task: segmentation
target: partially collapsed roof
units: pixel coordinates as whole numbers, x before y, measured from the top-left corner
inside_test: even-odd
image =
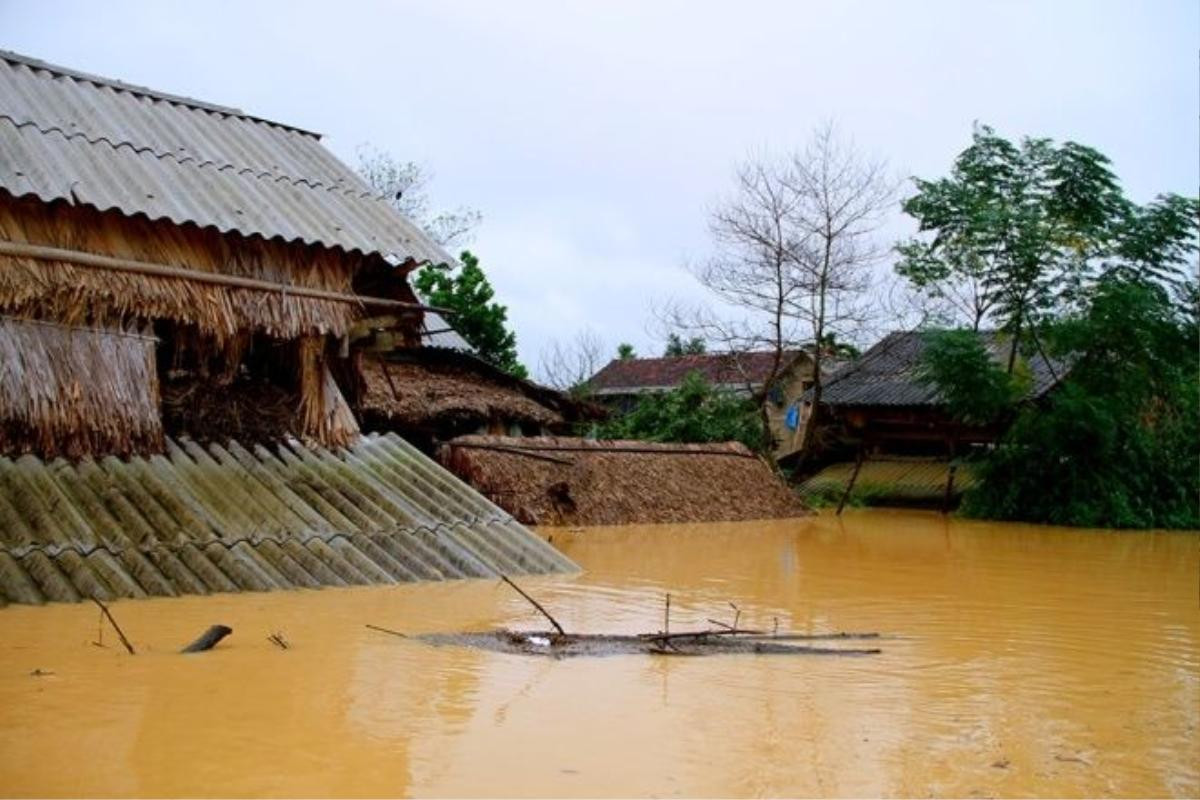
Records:
[[[760,387],[771,371],[775,352],[745,352],[741,353],[718,353],[650,358],[614,359],[588,381],[589,389],[598,396],[664,392],[679,386],[690,373],[699,372],[710,384],[741,390],[747,386]],[[789,369],[804,353],[799,350],[785,351],[780,369]]]
[[[396,436],[368,436],[347,451],[310,448],[295,441],[274,448],[208,445],[169,441],[165,457],[46,462],[29,455],[13,460],[0,457],[0,602],[28,603],[278,589],[570,571],[577,568],[566,557]]]
[[[25,196],[158,219],[231,233],[378,254],[396,262],[450,261],[447,254],[374,192],[350,169],[321,145],[319,135],[226,108],[71,70],[7,51],[0,51],[0,189],[16,197]]]
[[[835,375],[823,388],[821,403],[830,406],[891,406],[916,407],[940,405],[943,401],[937,389],[918,378],[926,340],[926,332],[920,331],[891,332],[853,363]],[[1032,380],[1030,396],[1039,397],[1053,387],[1065,369],[1063,365],[1049,364],[1038,355],[1027,360]],[[1011,338],[999,332],[990,331],[979,334],[993,359],[1001,364],[1007,359]]]

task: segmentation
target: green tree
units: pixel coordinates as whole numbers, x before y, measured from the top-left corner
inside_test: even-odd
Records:
[[[1187,225],[1187,213],[1193,202],[1169,195],[1142,209],[1125,199],[1106,157],[1095,150],[1071,141],[1057,146],[1051,139],[1026,138],[1016,145],[997,135],[989,126],[976,126],[971,145],[956,158],[950,177],[929,181],[915,178],[917,193],[903,203],[904,210],[918,221],[922,235],[901,244],[896,271],[932,297],[951,298],[968,286],[969,302],[960,303],[974,329],[991,317],[1014,337],[1007,368],[1012,371],[1022,334],[1079,296],[1087,282],[1118,264],[1144,270],[1151,265],[1164,277],[1177,270],[1180,246],[1195,233],[1195,215]]]
[[[964,498],[963,512],[973,516],[1086,526],[1200,528],[1197,477],[1200,473],[1200,372],[1196,357],[1197,328],[1194,313],[1173,303],[1161,283],[1112,277],[1103,278],[1088,293],[1087,308],[1064,319],[1048,331],[1048,348],[1073,365],[1068,377],[1043,405],[1025,407],[994,452],[979,464],[978,483]]]
[[[450,322],[454,328],[477,352],[480,357],[518,378],[528,378],[528,372],[518,359],[515,333],[507,329],[507,307],[493,301],[494,290],[480,266],[478,258],[468,251],[461,253],[461,266],[444,264],[423,266],[416,274],[414,286],[426,302],[435,307],[444,308],[452,312]]]
[[[970,425],[988,425],[1000,421],[1027,391],[1029,384],[1025,377],[1006,372],[995,363],[979,334],[973,330],[927,331],[918,375],[921,380],[938,388],[950,414],[954,419]]]
[[[677,333],[673,332],[668,335],[667,343],[663,355],[667,357],[676,357],[688,355],[697,355],[706,353],[706,344],[703,338],[698,336],[685,340]]]
[[[645,395],[629,413],[609,420],[599,426],[596,432],[601,438],[693,443],[739,441],[751,449],[762,453],[765,445],[755,403],[726,390],[713,387],[697,372],[691,372],[676,389],[665,393]]]
[[[631,344],[622,342],[618,345],[617,352],[617,358],[620,360],[629,360],[637,358],[634,347]]]

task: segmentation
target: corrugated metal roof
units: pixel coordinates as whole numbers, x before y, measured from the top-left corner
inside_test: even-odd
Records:
[[[511,517],[395,435],[365,436],[355,447],[337,452],[310,448],[293,441],[275,449],[169,442],[167,455],[125,461],[112,457],[73,464],[61,459],[46,463],[32,456],[0,460],[0,604],[109,598],[309,587],[577,570],[574,564]]]
[[[421,346],[426,347],[441,348],[473,354],[476,352],[466,340],[442,317],[434,312],[424,311],[421,332]]]
[[[45,201],[57,200],[217,229],[224,232],[378,253],[397,260],[450,261],[448,254],[370,189],[352,170],[321,145],[317,135],[225,108],[84,74],[0,50],[0,187],[15,196],[33,195]]]
[[[925,331],[892,332],[863,354],[860,359],[839,372],[823,387],[821,404],[836,406],[900,406],[911,407],[940,405],[943,401],[939,392],[932,386],[920,380],[918,375],[925,344]],[[1028,359],[1032,380],[1030,397],[1039,397],[1055,385],[1065,369],[1064,365],[1056,364],[1053,369],[1039,356]],[[997,332],[980,332],[985,345],[998,364],[1006,361],[1011,338]]]
[[[939,503],[944,500],[950,462],[944,461],[894,459],[872,459],[863,462],[852,493],[859,500],[924,502]],[[800,495],[811,502],[823,499],[836,501],[844,491],[854,472],[855,462],[840,462],[828,466],[802,483],[797,490]],[[971,464],[963,463],[957,465],[952,497],[956,499],[976,484],[977,478]]]

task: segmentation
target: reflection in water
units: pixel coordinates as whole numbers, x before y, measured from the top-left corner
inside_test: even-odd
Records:
[[[1200,615],[1197,585],[1200,557],[1196,535],[1093,532],[943,520],[935,514],[875,511],[811,519],[694,526],[656,526],[554,531],[554,541],[587,570],[583,575],[522,580],[571,631],[633,633],[661,626],[664,592],[672,592],[672,627],[702,626],[706,618],[732,619],[731,601],[742,609],[742,623],[801,631],[880,630],[884,654],[862,659],[735,656],[678,659],[635,656],[555,661],[424,645],[366,630],[364,622],[415,632],[545,624],[510,588],[492,581],[120,602],[112,607],[140,654],[95,647],[97,610],[79,604],[0,609],[0,795],[726,795],[1195,795],[1200,792]],[[184,657],[174,652],[207,625],[229,623],[236,633],[214,652]],[[294,648],[278,651],[264,637],[282,630]]]

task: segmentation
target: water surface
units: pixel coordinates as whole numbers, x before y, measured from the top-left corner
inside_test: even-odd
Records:
[[[711,525],[539,530],[587,570],[581,575],[520,580],[571,631],[631,633],[662,628],[664,592],[672,593],[672,629],[706,625],[706,617],[731,621],[737,604],[742,623],[798,631],[878,630],[883,654],[868,658],[737,656],[691,658],[631,656],[557,661],[426,645],[369,631],[365,622],[410,632],[546,626],[508,586],[489,581],[118,602],[111,607],[140,653],[125,655],[110,630],[97,648],[97,610],[82,604],[0,608],[0,795],[310,796],[481,795],[643,796],[884,795],[929,796],[1196,796],[1200,790],[1200,538],[1193,534],[1095,532],[953,521],[919,512],[859,511],[842,517]],[[211,653],[183,657],[174,651],[217,621],[236,632]],[[293,644],[286,652],[266,641],[277,630]]]

